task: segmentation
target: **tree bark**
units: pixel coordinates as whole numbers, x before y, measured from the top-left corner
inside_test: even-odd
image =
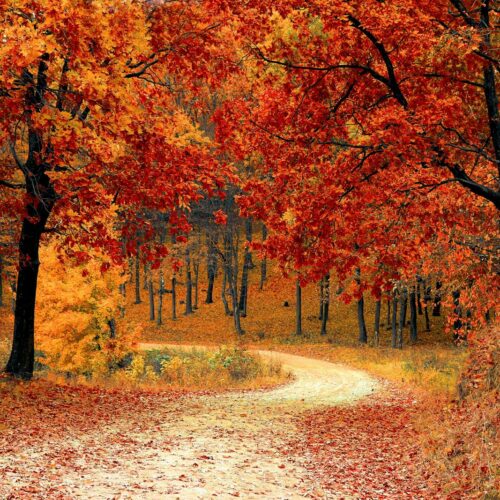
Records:
[[[56,199],[56,195],[52,182],[46,174],[47,167],[42,158],[42,138],[32,125],[31,119],[33,110],[28,108],[25,113],[28,129],[28,155],[23,170],[25,177],[27,201],[26,210],[27,216],[23,219],[19,244],[19,266],[14,317],[14,326],[13,341],[10,355],[5,372],[17,377],[28,379],[32,377],[34,366],[34,330],[35,310],[39,265],[39,249],[41,236],[46,227],[47,220],[54,206]],[[44,105],[44,94],[47,87],[46,77],[48,54],[44,54],[40,59],[36,84],[30,85],[26,94],[26,100],[29,106],[33,107],[35,112],[40,112]]]
[[[150,321],[154,321],[155,319],[155,312],[154,291],[154,287],[153,283],[152,276],[150,276],[148,282],[149,302],[150,317]]]
[[[379,346],[380,336],[380,327],[381,305],[381,299],[376,300],[375,309],[374,330],[374,342],[375,346]]]
[[[405,325],[405,321],[407,306],[407,291],[405,287],[400,294],[400,312],[398,330],[398,334],[397,347],[402,350],[403,344],[403,330]]]
[[[135,259],[135,304],[139,304],[143,301],[141,301],[140,288],[140,247],[139,243],[137,243],[137,247]]]
[[[245,250],[243,267],[241,281],[241,285],[239,302],[238,306],[242,316],[247,317],[248,292],[249,274],[250,269],[253,267],[252,256],[248,245]],[[250,219],[246,219],[245,224],[246,240],[249,245],[252,241],[252,223]]]
[[[158,310],[156,318],[157,325],[160,326],[162,325],[163,299],[163,296],[165,292],[163,275],[160,271],[159,281],[158,294]]]
[[[208,250],[207,253],[207,276],[208,280],[207,293],[205,303],[209,304],[213,303],[213,292],[216,274],[217,272],[217,258],[215,246],[215,242],[213,241],[212,237],[207,235]]]
[[[365,344],[367,343],[367,332],[365,319],[364,314],[364,298],[363,292],[357,302],[357,314],[358,322],[359,338],[359,342]],[[359,287],[361,284],[361,273],[360,269],[356,269],[356,277],[355,279]]]
[[[295,331],[295,335],[300,336],[303,334],[302,323],[302,291],[300,283],[297,278],[296,285],[296,312]]]
[[[264,289],[264,285],[266,280],[267,280],[267,258],[265,257],[261,260],[260,267],[261,274],[260,277],[260,284],[259,289],[262,290]],[[263,243],[267,238],[268,232],[267,228],[264,223],[262,226],[262,239]]]
[[[441,282],[437,281],[439,282],[436,282],[436,292],[435,294],[433,307],[432,316],[437,317],[441,316],[441,294],[440,290],[442,286]]]
[[[416,343],[418,339],[417,313],[417,303],[415,287],[412,287],[409,298],[410,304],[410,340],[412,343]]]
[[[190,252],[188,248],[186,251],[186,291],[185,306],[185,310],[184,315],[189,315],[193,313],[192,300],[192,286],[191,263]]]
[[[321,335],[327,335],[327,324],[329,317],[330,293],[330,275],[328,274],[324,277],[322,286],[323,288],[322,311],[321,312]]]
[[[387,299],[387,306],[386,325],[386,329],[389,330],[391,329],[391,300],[392,300],[389,296]]]
[[[397,337],[398,333],[397,324],[397,314],[398,298],[398,294],[397,290],[394,290],[393,295],[392,316],[391,323],[392,333],[391,340],[391,344],[392,348],[396,348],[398,339]]]
[[[0,306],[1,308],[4,304],[3,299],[4,292],[3,294],[3,260],[1,256],[0,257]]]
[[[199,270],[200,264],[198,260],[196,260],[194,264],[195,279],[194,280],[194,300],[193,307],[195,310],[198,309],[199,297]]]
[[[176,287],[177,281],[175,276],[173,276],[171,282],[171,286],[172,286],[171,290],[172,300],[172,320],[176,320],[177,318],[176,305]]]

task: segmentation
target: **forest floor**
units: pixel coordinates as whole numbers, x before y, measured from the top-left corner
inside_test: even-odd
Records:
[[[291,383],[271,390],[188,395],[165,393],[139,395],[122,391],[81,393],[85,389],[77,388],[73,399],[70,391],[51,388],[52,394],[42,394],[32,385],[19,390],[11,409],[16,417],[7,417],[0,432],[0,497],[12,499],[64,498],[88,498],[91,491],[93,499],[132,498],[150,499],[167,498],[330,498],[426,498],[424,480],[419,484],[409,467],[417,462],[414,456],[408,464],[407,423],[404,414],[413,403],[407,398],[402,402],[382,383],[363,372],[324,361],[287,354],[261,352],[280,361],[295,376]],[[319,436],[322,448],[328,447],[329,462],[319,463],[322,451],[314,444],[328,419],[328,429],[332,429],[330,417],[337,422],[335,435]],[[26,425],[30,401],[38,415],[38,424]],[[395,442],[393,432],[403,437]]]

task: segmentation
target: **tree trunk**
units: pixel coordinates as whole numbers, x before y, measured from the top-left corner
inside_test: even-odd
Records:
[[[318,318],[321,322],[323,319],[323,312],[324,292],[324,278],[322,278],[319,284],[319,299],[320,297],[319,304],[319,311]]]
[[[195,310],[198,309],[199,297],[199,270],[200,264],[198,260],[194,263],[195,280],[194,278],[194,302],[193,307]]]
[[[111,318],[108,322],[109,333],[110,339],[115,339],[116,337],[116,320],[113,318]]]
[[[266,281],[267,277],[267,258],[265,257],[261,260],[260,269],[261,273],[260,278],[260,285],[258,289],[263,290],[265,281]],[[263,223],[262,228],[262,239],[263,243],[267,238],[268,232],[267,228]]]
[[[421,288],[422,286],[422,280],[419,278],[417,281],[416,299],[417,303],[418,315],[423,315],[422,300]]]
[[[398,293],[396,289],[393,293],[392,316],[391,323],[392,331],[391,344],[392,348],[396,348],[397,346],[397,315],[398,297]]]
[[[328,274],[324,277],[322,286],[323,290],[323,294],[321,318],[322,323],[321,324],[321,335],[327,335],[327,324],[329,317],[330,293],[330,275]]]
[[[398,330],[398,334],[397,347],[402,350],[403,344],[403,330],[405,325],[405,321],[407,306],[407,291],[405,287],[400,294],[400,312]]]
[[[412,287],[409,298],[410,304],[410,340],[412,343],[416,343],[418,339],[417,315],[417,301],[415,287]]]
[[[160,271],[159,281],[158,296],[158,310],[156,320],[158,326],[162,325],[163,300],[163,296],[165,292],[163,275]]]
[[[362,293],[360,298],[357,303],[357,314],[358,322],[359,338],[359,342],[365,344],[367,343],[367,332],[364,314],[364,297]],[[359,287],[361,284],[361,273],[360,269],[356,269],[356,277],[355,279]]]
[[[176,320],[177,319],[176,306],[176,285],[177,281],[175,276],[173,276],[171,282],[171,286],[172,286],[171,290],[172,300],[172,320]]]
[[[238,306],[242,316],[247,317],[248,290],[249,274],[250,269],[253,267],[252,256],[251,252],[249,247],[247,246],[245,250],[243,267],[241,281],[241,285],[239,302]],[[249,245],[252,241],[252,223],[250,219],[246,219],[245,224],[246,240]]]
[[[143,301],[141,301],[140,288],[140,247],[138,243],[137,244],[137,249],[135,259],[135,304],[139,304]]]
[[[381,305],[381,299],[376,300],[375,310],[374,331],[374,342],[375,346],[378,346],[380,341],[380,327]]]
[[[432,316],[437,317],[441,316],[441,294],[439,290],[441,289],[442,285],[439,281],[436,284],[436,292],[435,294],[433,307]]]
[[[47,168],[43,161],[42,154],[43,149],[42,138],[38,132],[33,128],[31,118],[33,112],[41,111],[44,105],[44,94],[47,87],[46,76],[48,55],[44,54],[40,59],[36,84],[30,85],[26,93],[26,102],[35,109],[27,109],[25,113],[28,130],[28,154],[23,170],[25,177],[27,199],[31,200],[26,205],[26,216],[23,221],[19,243],[19,264],[14,321],[13,341],[10,356],[6,368],[6,372],[17,377],[28,379],[32,377],[34,365],[34,329],[35,309],[39,263],[39,249],[41,236],[45,229],[47,221],[56,201],[56,194],[50,179],[45,172]]]
[[[125,283],[121,283],[119,286],[119,291],[123,298],[123,302],[122,300],[120,307],[119,305],[120,314],[120,318],[124,318],[125,316],[125,307],[126,289],[126,285]]]
[[[148,282],[149,300],[150,320],[150,321],[154,321],[155,319],[155,312],[154,291],[154,287],[153,283],[152,276],[150,276]]]
[[[217,269],[217,258],[215,246],[215,243],[212,238],[207,235],[208,242],[207,263],[207,274],[208,280],[207,293],[205,303],[209,304],[213,303],[213,292],[215,280]]]
[[[226,294],[227,284],[227,275],[226,266],[224,266],[223,277],[222,284],[221,297],[224,307],[225,314],[226,316],[230,316],[231,315],[231,311],[228,303]]]
[[[303,333],[302,326],[302,291],[300,283],[297,278],[296,285],[296,311],[295,334],[300,337]]]
[[[426,332],[430,332],[431,330],[430,320],[429,315],[429,304],[432,298],[431,295],[431,287],[426,285],[425,280],[423,284],[424,290],[424,311],[426,327]]]
[[[192,286],[191,265],[190,252],[188,248],[186,251],[186,291],[185,306],[185,310],[184,315],[189,315],[193,313],[192,300]]]
[[[392,300],[389,296],[387,299],[387,306],[386,325],[386,329],[389,330],[391,329],[391,300]]]

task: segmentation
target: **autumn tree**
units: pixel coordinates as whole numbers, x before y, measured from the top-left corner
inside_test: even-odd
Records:
[[[95,214],[113,207],[120,208],[123,220],[132,221],[139,207],[169,211],[172,226],[184,226],[183,217],[178,210],[201,196],[201,189],[216,193],[223,183],[214,159],[209,155],[209,141],[178,104],[175,93],[179,87],[196,94],[196,82],[205,78],[215,82],[227,68],[217,54],[224,49],[216,40],[216,22],[206,17],[204,6],[197,2],[155,3],[108,0],[101,2],[83,0],[59,3],[40,1],[5,1],[0,4],[4,40],[0,49],[0,144],[8,154],[0,166],[0,185],[2,210],[17,212],[21,219],[17,289],[13,346],[6,371],[14,375],[29,378],[33,371],[34,317],[41,240],[53,233],[63,234],[61,247],[68,256],[84,261],[88,259],[85,247],[106,247],[109,261],[103,267],[121,259],[121,245],[96,218]],[[128,230],[125,223],[123,231],[127,236],[136,230]],[[127,244],[135,247],[135,240],[128,238]],[[214,64],[205,64],[213,56]]]

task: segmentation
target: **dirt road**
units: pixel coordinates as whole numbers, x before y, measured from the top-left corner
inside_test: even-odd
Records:
[[[327,362],[281,353],[258,351],[264,356],[279,360],[294,376],[294,380],[286,385],[272,390],[181,398],[172,405],[159,401],[150,426],[146,420],[140,429],[131,427],[127,420],[103,427],[99,433],[61,436],[66,447],[77,450],[93,451],[94,460],[73,461],[66,467],[58,467],[56,481],[69,498],[116,499],[162,499],[235,498],[294,499],[324,496],[310,471],[306,470],[302,458],[287,453],[289,444],[296,434],[295,421],[304,410],[322,406],[348,404],[376,390],[376,382],[365,373]],[[35,449],[25,451],[23,460],[36,461],[41,452]],[[158,346],[142,345],[143,350]],[[0,466],[7,457],[0,457]],[[124,435],[128,444],[124,447]]]

